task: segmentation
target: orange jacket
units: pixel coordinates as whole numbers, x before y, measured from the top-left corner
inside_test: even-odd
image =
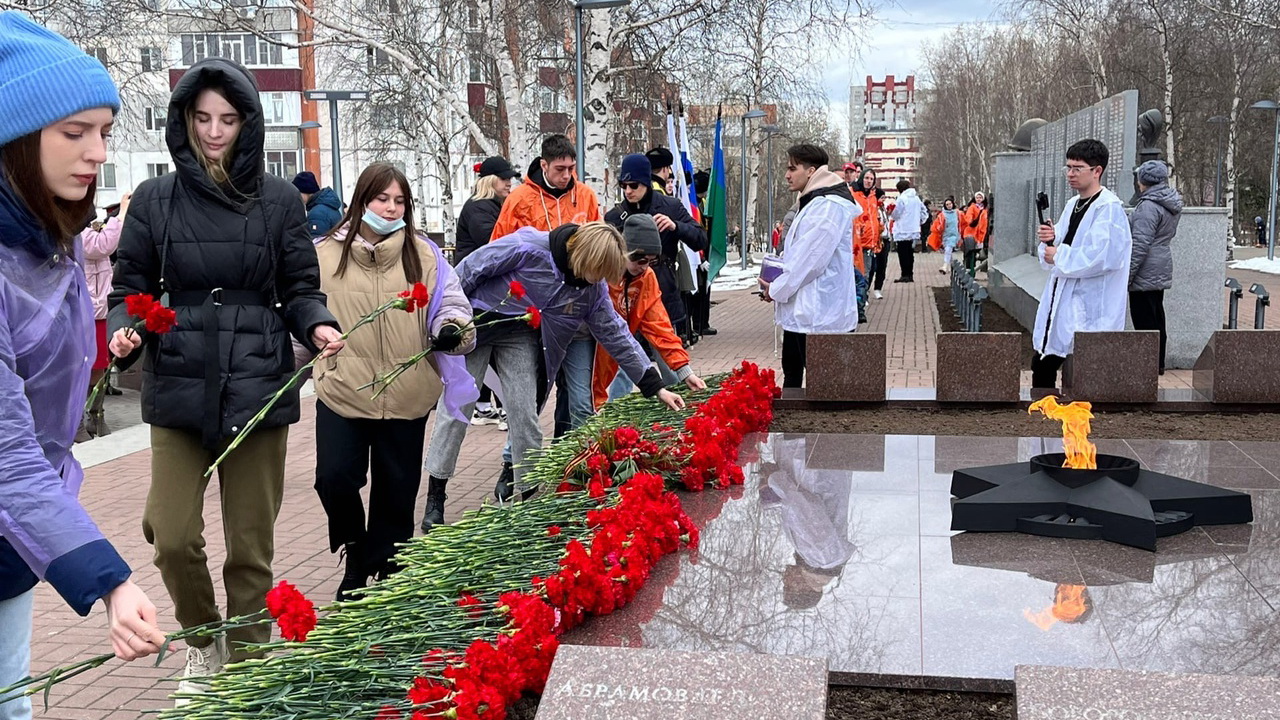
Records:
[[[491,241],[504,237],[523,227],[532,227],[539,230],[548,231],[567,223],[579,224],[602,220],[596,193],[576,179],[568,192],[557,198],[548,193],[538,181],[540,174],[536,178],[531,175],[527,181],[513,189],[503,206],[492,232]]]
[[[970,204],[962,214],[960,221],[962,238],[974,237],[978,246],[984,246],[988,231],[988,209],[984,206],[980,206],[976,204]],[[976,218],[977,224],[973,224]]]
[[[669,368],[675,371],[690,364],[689,356],[672,326],[662,301],[662,295],[655,273],[647,267],[640,276],[635,278],[624,277],[620,283],[610,284],[610,292],[615,309],[626,321],[631,332],[640,334],[655,348]],[[594,365],[592,388],[594,404],[597,410],[608,400],[608,388],[618,371],[618,364],[601,345],[597,344]]]
[[[939,212],[936,216],[931,225],[928,241],[929,246],[936,251],[941,251],[942,247],[942,234],[945,228],[945,218],[943,212]]]
[[[882,229],[879,213],[879,202],[874,193],[855,192],[852,196],[862,211],[854,221],[854,239],[855,263],[861,264],[862,250],[868,250],[877,253],[881,251],[883,242],[881,237]]]

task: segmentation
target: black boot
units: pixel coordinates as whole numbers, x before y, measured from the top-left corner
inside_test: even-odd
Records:
[[[706,336],[714,336],[718,334],[718,332],[714,327],[706,326],[700,330],[700,334]]]
[[[444,505],[447,498],[445,491],[447,479],[433,477],[429,477],[429,486],[424,516],[420,525],[423,534],[429,533],[433,526],[445,524],[444,515]]]
[[[502,468],[500,475],[495,486],[494,495],[497,500],[501,502],[506,502],[510,500],[514,494],[515,485],[513,467],[510,462],[504,462]]]
[[[352,592],[367,587],[370,574],[364,552],[364,547],[354,541],[344,545],[343,550],[345,557],[345,571],[337,592],[336,599],[342,601],[352,599]]]

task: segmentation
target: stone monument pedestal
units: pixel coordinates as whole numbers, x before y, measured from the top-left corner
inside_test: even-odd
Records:
[[[812,334],[807,337],[806,358],[806,400],[813,401],[883,402],[887,399],[886,382],[886,358],[887,338],[884,333],[856,333]]]
[[[1197,361],[1193,373],[1193,384],[1196,390],[1212,402],[1227,404],[1265,404],[1280,403],[1280,330],[1241,330],[1216,330]]]

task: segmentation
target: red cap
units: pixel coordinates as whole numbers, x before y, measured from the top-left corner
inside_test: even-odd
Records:
[[[850,162],[851,163],[845,163],[843,167],[843,171],[861,170],[858,164]]]

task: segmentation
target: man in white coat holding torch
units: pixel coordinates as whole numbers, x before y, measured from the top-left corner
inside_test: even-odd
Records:
[[[1132,243],[1129,226],[1122,201],[1100,183],[1109,159],[1108,148],[1098,140],[1086,139],[1075,143],[1067,150],[1065,170],[1069,186],[1078,193],[1065,206],[1056,226],[1043,225],[1038,228],[1038,256],[1043,267],[1050,272],[1038,309],[1033,336],[1034,357],[1032,386],[1036,389],[1056,389],[1058,371],[1073,350],[1075,332],[1124,330],[1127,310],[1127,286]]]

